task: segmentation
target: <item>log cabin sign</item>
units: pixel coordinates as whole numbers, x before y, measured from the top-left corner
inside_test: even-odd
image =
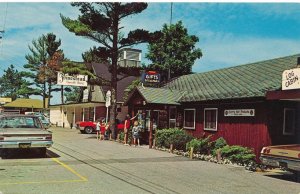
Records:
[[[300,75],[300,68],[294,68],[296,69],[285,70],[282,75],[282,90],[299,89],[300,87],[300,79],[299,81]]]
[[[228,110],[224,110],[224,116],[255,116],[255,109],[230,109]]]

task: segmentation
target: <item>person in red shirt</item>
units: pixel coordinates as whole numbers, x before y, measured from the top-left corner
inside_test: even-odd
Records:
[[[131,118],[130,119],[130,115],[128,114],[127,114],[125,119],[124,128],[124,145],[128,145],[128,132],[130,129],[131,120],[135,119],[137,115]]]

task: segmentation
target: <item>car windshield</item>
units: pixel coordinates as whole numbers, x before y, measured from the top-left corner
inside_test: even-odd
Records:
[[[38,119],[37,117],[22,117],[18,116],[14,117],[15,116],[10,116],[8,117],[1,117],[0,120],[0,128],[13,128],[17,129],[20,128],[42,128],[41,124]]]

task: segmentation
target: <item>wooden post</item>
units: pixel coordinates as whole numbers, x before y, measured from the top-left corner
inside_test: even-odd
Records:
[[[194,147],[191,147],[190,154],[190,158],[193,159],[193,157]]]
[[[152,113],[152,109],[150,112],[150,122],[149,137],[149,149],[151,149],[153,144],[152,145],[153,141],[152,143],[153,139],[153,122]]]
[[[174,148],[173,144],[170,144],[170,153],[173,153]]]

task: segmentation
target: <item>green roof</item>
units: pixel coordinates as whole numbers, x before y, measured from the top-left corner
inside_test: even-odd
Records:
[[[177,90],[176,90],[165,88],[160,88],[142,87],[137,87],[137,89],[142,96],[148,104],[164,104],[175,105],[179,105],[179,101],[183,94],[184,93]]]
[[[295,55],[258,62],[212,71],[182,76],[168,83],[164,88],[173,90],[186,91],[179,102],[187,102],[202,101],[226,99],[257,97],[265,97],[267,91],[281,90],[282,74],[284,70],[295,68],[297,63],[297,58],[300,57],[300,54]],[[163,96],[159,99],[164,100]]]
[[[42,100],[34,99],[16,99],[16,100],[11,102],[4,105],[4,107],[8,107],[25,108],[43,108],[43,102]]]

